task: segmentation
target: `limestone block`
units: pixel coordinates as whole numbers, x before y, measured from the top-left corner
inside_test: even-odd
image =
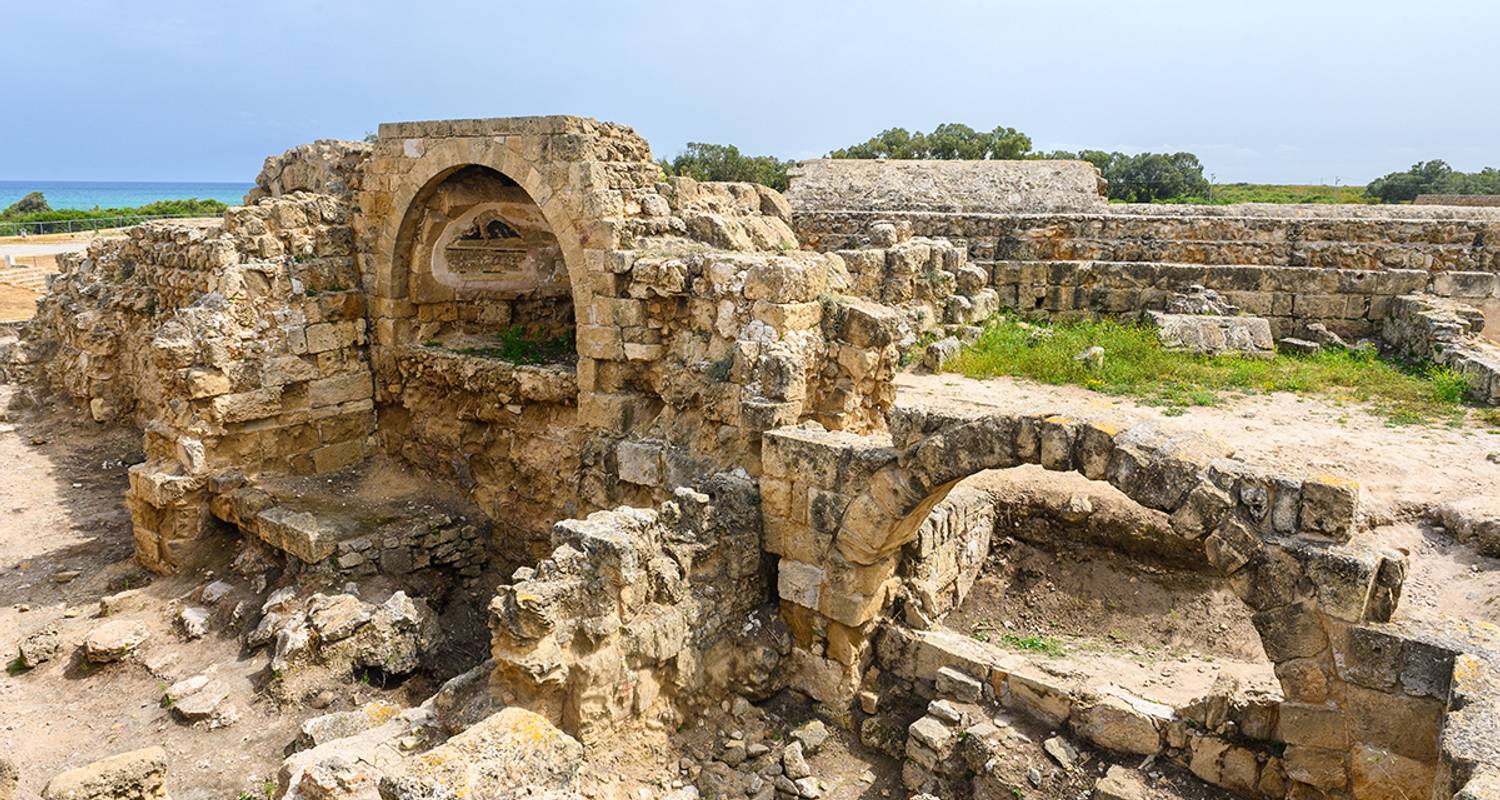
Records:
[[[318,408],[368,399],[374,395],[371,374],[363,370],[357,371],[310,381],[307,385],[308,403],[311,408]]]
[[[1252,621],[1260,635],[1266,655],[1274,664],[1296,658],[1311,658],[1323,652],[1328,643],[1318,614],[1313,605],[1307,602],[1301,602],[1279,609],[1260,612],[1252,615]]]
[[[933,372],[940,371],[946,362],[959,353],[962,348],[962,344],[956,337],[947,337],[929,345],[924,354],[923,365]]]
[[[1197,539],[1216,529],[1224,517],[1234,506],[1234,502],[1227,493],[1207,481],[1201,481],[1190,491],[1181,507],[1171,515],[1170,520],[1174,533],[1186,539]]]
[[[1111,765],[1104,776],[1095,785],[1093,791],[1093,800],[1141,800],[1151,796],[1145,779],[1138,771],[1119,765]]]
[[[257,533],[262,540],[275,547],[289,553],[310,564],[320,562],[334,553],[340,532],[328,522],[309,512],[295,510],[281,506],[274,506],[260,512],[257,518]]]
[[[141,622],[121,619],[106,622],[89,631],[85,638],[83,646],[84,654],[88,661],[95,663],[107,663],[120,660],[130,655],[149,638],[149,631]]]
[[[815,565],[782,558],[778,566],[778,597],[811,609],[819,609],[821,589],[823,582],[823,570]]]
[[[860,348],[882,348],[894,343],[898,337],[902,321],[900,312],[894,308],[864,300],[848,300],[842,298],[833,310],[836,336],[839,340]]]
[[[1072,712],[1072,699],[1069,690],[1055,677],[1034,668],[1027,667],[1009,672],[1006,676],[1002,701],[1007,708],[1017,708],[1054,726],[1059,725],[1068,720]]]
[[[1158,336],[1166,348],[1204,355],[1212,355],[1224,353],[1239,353],[1264,356],[1274,353],[1274,341],[1268,321],[1263,317],[1177,314],[1147,311],[1147,319],[1157,330]]]
[[[192,400],[226,394],[231,390],[230,379],[219,370],[202,368],[190,368],[184,371],[184,379],[187,385],[188,395]]]
[[[815,328],[822,320],[823,306],[820,302],[786,303],[773,303],[758,299],[754,304],[751,311],[752,318],[765,323],[781,333]]]
[[[1299,515],[1299,528],[1302,532],[1319,534],[1338,541],[1347,541],[1352,533],[1358,503],[1359,487],[1357,482],[1334,476],[1322,475],[1303,481]]]
[[[55,775],[43,790],[43,800],[166,800],[165,776],[167,764],[167,754],[163,748],[156,746],[120,754]]]
[[[1409,798],[1430,796],[1436,776],[1435,764],[1412,759],[1374,747],[1356,745],[1352,753],[1351,764],[1352,794],[1362,800],[1405,800]]]
[[[1276,738],[1292,745],[1307,745],[1330,748],[1346,748],[1349,741],[1347,717],[1339,708],[1328,705],[1315,705],[1292,702],[1286,702],[1281,705]]]
[[[279,386],[217,396],[212,400],[212,407],[215,418],[224,423],[237,423],[277,416],[282,411],[282,390]]]
[[[1204,551],[1209,564],[1226,574],[1233,574],[1252,560],[1262,550],[1262,545],[1258,537],[1237,519],[1227,516],[1204,542]]]
[[[1074,469],[1074,442],[1077,430],[1077,422],[1067,417],[1055,416],[1041,420],[1040,433],[1040,454],[1041,464],[1046,470],[1066,471]]]
[[[1141,755],[1157,754],[1161,747],[1161,735],[1152,717],[1124,699],[1114,695],[1106,695],[1097,702],[1080,710],[1073,715],[1071,722],[1075,731],[1081,736],[1099,746],[1110,750]]]
[[[1403,694],[1392,694],[1350,684],[1346,688],[1345,704],[1349,715],[1351,734],[1355,740],[1423,763],[1431,763],[1437,760],[1439,737],[1445,705],[1435,699],[1411,697]]]
[[[662,481],[661,464],[662,447],[659,443],[625,440],[620,442],[616,450],[616,459],[619,479],[630,483],[646,486],[660,486]]]
[[[1283,763],[1287,776],[1293,780],[1322,789],[1342,789],[1348,782],[1347,751],[1300,745],[1291,745],[1286,748]]]
[[[944,666],[938,670],[934,678],[935,688],[939,696],[950,697],[963,702],[975,702],[981,697],[982,685],[980,681],[974,677],[950,666]]]
[[[527,792],[570,794],[583,760],[583,746],[539,715],[519,707],[510,707],[482,720],[428,752],[404,760],[382,782],[382,795],[397,800],[411,800],[449,792],[455,796],[497,796]]]

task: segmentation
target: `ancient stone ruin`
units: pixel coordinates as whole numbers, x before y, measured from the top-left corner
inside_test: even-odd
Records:
[[[58,401],[144,435],[126,490],[135,562],[168,580],[192,580],[172,619],[184,640],[228,635],[264,662],[263,701],[310,712],[267,792],[276,798],[597,797],[998,797],[1500,798],[1500,628],[1469,615],[1406,611],[1441,585],[1391,527],[1419,519],[1451,532],[1477,574],[1500,552],[1500,511],[1471,489],[1406,501],[1401,475],[1378,487],[1259,450],[1254,440],[1045,393],[990,395],[971,385],[914,379],[902,356],[922,341],[935,368],[1000,312],[1053,322],[1107,316],[1152,320],[1168,343],[1197,352],[1252,351],[1350,341],[1447,364],[1470,376],[1474,401],[1500,405],[1500,354],[1485,328],[1500,292],[1500,210],[1450,207],[1109,206],[1086,162],[803,162],[785,196],[764,186],[667,178],[631,128],[572,116],[384,123],[372,144],[320,141],[269,159],[245,203],[210,223],[146,223],[67,258],[9,358],[17,412]],[[974,626],[1025,607],[982,604],[1028,558],[1054,594],[1079,547],[1121,574],[1178,576],[1184,603],[1218,602],[1193,650],[1238,642],[1237,673],[1201,653],[1101,652],[1059,662],[1021,628]],[[20,774],[49,798],[163,797],[178,776],[164,752],[124,753],[56,776]],[[161,683],[173,720],[209,730],[245,728],[226,680],[206,672]],[[82,658],[100,667],[149,656],[152,638],[125,614],[140,596],[110,598]],[[443,678],[419,703],[337,702],[337,681],[394,682],[424,672]],[[60,658],[57,628],[16,632],[24,668]],[[1113,600],[1110,613],[1169,616]],[[1153,664],[1150,683],[1131,683],[1138,662]]]

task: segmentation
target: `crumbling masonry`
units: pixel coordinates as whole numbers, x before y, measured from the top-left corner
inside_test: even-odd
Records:
[[[875,667],[919,685],[977,686],[959,693],[1064,722],[1102,747],[1178,757],[1204,779],[1252,797],[1383,797],[1394,780],[1408,796],[1493,798],[1500,789],[1500,635],[1480,624],[1421,631],[1389,623],[1405,580],[1405,555],[1359,541],[1359,487],[1336,477],[1268,472],[1209,438],[1132,421],[898,404],[893,381],[903,349],[928,331],[979,324],[1002,310],[1054,320],[1160,311],[1174,292],[1206,286],[1288,338],[1317,326],[1346,337],[1383,336],[1391,348],[1448,362],[1473,376],[1478,400],[1500,399],[1500,358],[1479,333],[1500,286],[1500,213],[1485,208],[1109,207],[1099,195],[1097,173],[1084,162],[808,162],[796,169],[788,197],[761,186],[663,177],[645,142],[627,127],[569,116],[383,124],[373,144],[318,142],[270,159],[246,203],[213,224],[149,223],[67,259],[28,329],[26,358],[39,383],[83,405],[96,421],[131,420],[144,429],[147,460],[129,471],[136,559],[163,573],[191,565],[221,519],[307,564],[342,570],[468,568],[490,548],[522,567],[494,597],[491,693],[542,715],[588,744],[619,726],[674,719],[683,707],[734,691],[758,698],[788,684],[851,729],[878,718],[857,701]],[[964,595],[976,564],[933,536],[933,519],[959,513],[952,487],[970,475],[1031,464],[1108,483],[1140,506],[1167,514],[1176,543],[1221,576],[1247,606],[1284,696],[1261,710],[1262,750],[1215,731],[1227,713],[1150,708],[1057,684],[1038,671],[928,629]],[[451,519],[370,534],[274,502],[262,484],[354,466],[381,452],[462,489],[487,518],[491,539]],[[561,359],[495,358],[493,334],[511,328],[572,345]],[[914,784],[927,782],[952,748],[939,722],[912,726]],[[1119,739],[1109,713],[1133,720],[1139,736]]]

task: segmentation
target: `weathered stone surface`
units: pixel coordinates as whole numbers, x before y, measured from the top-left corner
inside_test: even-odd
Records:
[[[483,720],[434,749],[408,758],[380,780],[381,796],[395,800],[424,800],[439,792],[465,797],[508,797],[524,791],[572,790],[583,758],[583,746],[533,712],[510,707]]]
[[[84,655],[90,661],[96,663],[106,663],[120,660],[130,655],[149,638],[149,632],[142,622],[121,619],[106,622],[91,630],[84,638]]]
[[[1098,172],[1085,161],[919,161],[836,159],[803,161],[792,170],[788,199],[794,208],[816,207],[881,211],[1021,211],[1101,210],[1106,207],[1098,188]]]
[[[1143,800],[1151,795],[1142,775],[1138,771],[1117,765],[1112,765],[1094,786],[1093,797],[1097,800]]]
[[[1269,322],[1262,317],[1197,315],[1148,311],[1146,316],[1166,348],[1204,355],[1231,353],[1268,357],[1276,351]]]
[[[1081,736],[1099,746],[1114,751],[1144,755],[1156,754],[1161,748],[1161,735],[1152,717],[1121,697],[1106,695],[1097,702],[1079,711],[1071,720],[1074,730]]]
[[[151,747],[120,754],[61,773],[50,780],[43,792],[44,800],[165,800],[167,793],[165,786],[167,754],[161,747]]]
[[[18,663],[22,668],[33,669],[56,656],[61,648],[61,635],[56,625],[47,625],[25,635],[18,644]]]

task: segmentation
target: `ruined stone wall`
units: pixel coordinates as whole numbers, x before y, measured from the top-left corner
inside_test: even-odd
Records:
[[[300,191],[346,198],[358,187],[360,167],[370,154],[371,147],[368,143],[343,140],[322,139],[294,147],[282,153],[267,157],[254,185],[244,198],[244,205],[252,205],[265,197],[276,197]]]
[[[96,420],[131,418],[146,429],[147,463],[132,468],[130,496],[140,561],[153,568],[170,569],[183,562],[205,518],[204,487],[208,475],[230,469],[307,473],[345,467],[367,455],[374,419],[370,371],[364,348],[365,308],[354,263],[346,202],[332,196],[297,193],[229,210],[219,225],[154,223],[130,229],[124,237],[100,240],[83,254],[68,257],[27,331],[40,377],[67,397],[87,405]]]
[[[802,161],[790,170],[791,186],[788,199],[799,212],[808,209],[835,209],[868,212],[1015,213],[1102,212],[1105,208],[1104,183],[1094,165],[1082,160],[901,160],[823,159]]]
[[[1381,339],[1397,353],[1415,360],[1440,364],[1464,374],[1469,382],[1469,397],[1474,401],[1491,405],[1500,404],[1500,349],[1490,340],[1481,336],[1485,323],[1484,313],[1472,306],[1449,299],[1422,295],[1407,295],[1395,299],[1381,329]]]
[[[858,246],[867,239],[870,226],[881,221],[907,223],[916,237],[948,239],[967,248],[970,265],[984,271],[1001,307],[1055,320],[1130,314],[1146,309],[1160,309],[1166,296],[1196,283],[1218,291],[1247,313],[1269,318],[1277,336],[1295,335],[1309,322],[1321,322],[1345,336],[1369,336],[1377,330],[1395,296],[1421,291],[1466,298],[1494,297],[1500,268],[1500,214],[1488,209],[1288,206],[1133,206],[1042,214],[996,211],[934,212],[920,206],[874,210],[817,204],[821,196],[800,194],[795,184],[790,192],[798,235],[805,246],[830,252]]]
[[[384,125],[364,176],[355,223],[362,271],[369,292],[383,444],[416,463],[457,477],[500,519],[525,519],[532,543],[543,542],[550,521],[622,502],[649,504],[667,498],[671,488],[719,467],[755,469],[760,432],[813,417],[832,427],[877,428],[892,397],[888,379],[896,365],[895,314],[880,306],[840,297],[847,280],[839,257],[797,250],[785,199],[766,187],[663,179],[644,142],[627,128],[578,118],[558,117]],[[532,199],[563,260],[576,330],[576,362],[513,370],[448,337],[444,324],[494,300],[429,297],[422,228],[447,180],[477,167],[503,177]],[[467,315],[478,323],[466,333],[481,333],[487,317]]]
[[[683,487],[657,509],[620,508],[558,523],[551,534],[555,550],[534,568],[519,569],[492,602],[493,691],[506,702],[538,711],[587,744],[600,740],[621,726],[649,723],[676,725],[690,702],[702,702],[730,690],[762,698],[782,684],[775,667],[786,647],[771,615],[755,613],[767,603],[767,585],[755,485],[743,475],[723,474],[701,481],[703,492]]]

